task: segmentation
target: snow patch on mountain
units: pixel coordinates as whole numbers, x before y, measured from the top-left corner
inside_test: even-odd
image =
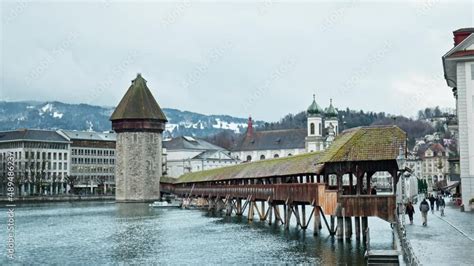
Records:
[[[222,129],[226,129],[234,131],[236,133],[240,133],[240,129],[243,128],[247,128],[247,124],[245,123],[239,123],[223,121],[221,119],[217,118],[215,120],[216,122],[217,123],[212,126],[215,128]]]
[[[53,114],[54,119],[55,118],[57,118],[61,119],[62,118],[64,114],[62,113],[56,112],[56,110]]]

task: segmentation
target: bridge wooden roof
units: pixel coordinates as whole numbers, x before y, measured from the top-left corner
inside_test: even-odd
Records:
[[[344,131],[334,143],[325,151],[323,156],[320,159],[320,163],[331,163],[357,161],[372,161],[395,160],[399,154],[401,146],[406,151],[406,133],[397,126],[372,126],[368,127],[360,127],[354,128]]]
[[[401,145],[406,150],[406,132],[395,126],[377,126],[373,127],[360,127],[344,131],[335,140],[328,149],[322,152],[317,152],[274,159],[270,159],[247,163],[204,171],[188,173],[183,175],[172,183],[188,183],[225,180],[263,178],[312,174],[322,174],[325,164],[343,162],[368,161],[373,162],[380,161],[395,160],[399,154],[399,149]],[[171,182],[172,179],[166,177],[162,182]]]
[[[173,183],[186,183],[227,180],[260,178],[310,174],[317,174],[321,172],[322,166],[318,162],[323,152],[312,152],[314,153],[309,153],[280,158],[263,160],[249,163],[244,163],[237,165],[213,169],[204,171],[188,173],[183,175]],[[170,177],[167,179],[161,181],[163,182],[170,181]]]

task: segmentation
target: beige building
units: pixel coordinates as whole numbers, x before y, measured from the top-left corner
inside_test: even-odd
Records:
[[[70,141],[70,176],[74,178],[75,183],[74,187],[77,193],[82,194],[113,194],[115,187],[115,162],[116,158],[115,151],[116,133],[105,133],[61,130],[60,132]]]

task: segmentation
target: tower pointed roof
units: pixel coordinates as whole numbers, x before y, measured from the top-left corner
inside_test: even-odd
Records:
[[[328,108],[327,107],[325,114],[326,112],[326,116],[331,117],[336,117],[338,116],[338,112],[337,111],[334,107],[332,103],[332,99],[330,99],[330,104]]]
[[[157,120],[167,122],[166,116],[165,115],[153,96],[146,84],[147,81],[138,73],[136,78],[133,80],[131,85],[113,113],[110,119],[111,121],[118,120],[133,120],[137,119],[148,120]]]
[[[308,107],[307,112],[310,115],[320,115],[324,112],[323,111],[320,106],[316,103],[315,98],[315,94],[313,94],[313,100],[312,104]]]

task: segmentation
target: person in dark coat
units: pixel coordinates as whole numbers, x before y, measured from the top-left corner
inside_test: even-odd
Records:
[[[423,226],[427,226],[427,213],[429,212],[430,208],[430,207],[426,199],[422,199],[424,200],[420,203],[420,207],[419,208],[422,215],[423,225]]]
[[[409,201],[406,206],[406,214],[408,214],[411,226],[413,223],[413,216],[415,212],[414,206],[412,205],[411,201]]]
[[[428,199],[430,203],[430,208],[432,213],[434,213],[434,204],[436,200],[436,199],[431,193]]]
[[[444,216],[445,202],[445,201],[443,197],[439,197],[438,200],[438,204],[440,208],[441,212],[441,216]]]
[[[373,187],[372,187],[371,191],[371,195],[377,195],[377,191],[375,186]]]

